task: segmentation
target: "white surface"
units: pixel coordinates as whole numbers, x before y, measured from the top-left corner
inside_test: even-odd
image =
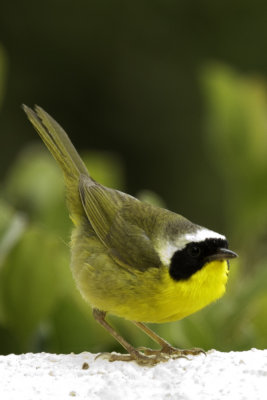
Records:
[[[33,400],[46,399],[68,399],[72,398],[94,400],[146,399],[161,400],[196,400],[209,399],[246,400],[267,399],[267,350],[253,350],[245,352],[238,352],[222,353],[215,351],[210,351],[206,356],[202,354],[194,357],[189,360],[184,359],[172,360],[153,367],[141,367],[132,362],[117,362],[111,363],[102,359],[94,360],[95,355],[88,353],[64,355],[45,354],[47,353],[0,356],[0,400],[19,399]],[[82,366],[84,362],[89,363],[89,368],[84,370]]]

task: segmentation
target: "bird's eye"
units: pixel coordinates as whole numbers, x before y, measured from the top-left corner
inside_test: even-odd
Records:
[[[188,252],[191,257],[195,258],[199,256],[201,252],[201,250],[199,246],[195,245],[192,245],[194,246],[190,246],[188,249]]]

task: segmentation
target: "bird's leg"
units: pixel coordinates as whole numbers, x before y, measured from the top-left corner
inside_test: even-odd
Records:
[[[140,322],[134,321],[132,322],[149,336],[153,341],[157,343],[161,346],[161,350],[154,350],[146,348],[140,347],[139,350],[141,350],[144,354],[148,355],[165,354],[179,358],[180,357],[185,357],[188,355],[197,355],[201,353],[207,354],[205,352],[205,351],[199,348],[185,349],[186,350],[176,348],[166,341],[149,328],[144,324]]]
[[[105,319],[106,315],[106,312],[97,309],[93,309],[93,315],[96,321],[106,329],[126,350],[129,354],[102,353],[98,357],[106,358],[110,361],[136,361],[138,364],[143,365],[152,366],[162,361],[167,361],[168,357],[164,356],[164,354],[146,354],[148,355],[143,354],[126,341],[122,336],[117,333]]]

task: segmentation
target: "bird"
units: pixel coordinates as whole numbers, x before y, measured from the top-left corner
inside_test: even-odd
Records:
[[[184,217],[169,210],[141,201],[130,195],[102,185],[93,179],[65,131],[45,110],[38,106],[32,108],[22,105],[27,117],[62,170],[66,189],[66,201],[73,227],[70,243],[71,253],[71,270],[78,289],[85,300],[91,307],[95,320],[113,336],[126,350],[128,354],[102,353],[103,357],[111,361],[134,361],[143,366],[152,366],[170,359],[200,354],[203,349],[177,349],[148,327],[146,323],[162,323],[180,320],[196,312],[225,294],[229,268],[229,261],[238,255],[228,248],[228,242],[225,236],[194,223]],[[133,323],[159,345],[161,349],[136,348],[114,329],[106,319],[108,314],[115,315]]]

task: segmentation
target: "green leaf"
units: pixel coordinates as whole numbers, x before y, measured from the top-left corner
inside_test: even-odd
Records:
[[[0,288],[0,297],[4,313],[5,326],[12,330],[19,340],[22,346],[23,351],[27,351],[31,336],[37,328],[41,321],[48,317],[57,303],[68,287],[74,285],[69,268],[69,250],[59,240],[35,226],[31,226],[8,256],[1,271]]]

